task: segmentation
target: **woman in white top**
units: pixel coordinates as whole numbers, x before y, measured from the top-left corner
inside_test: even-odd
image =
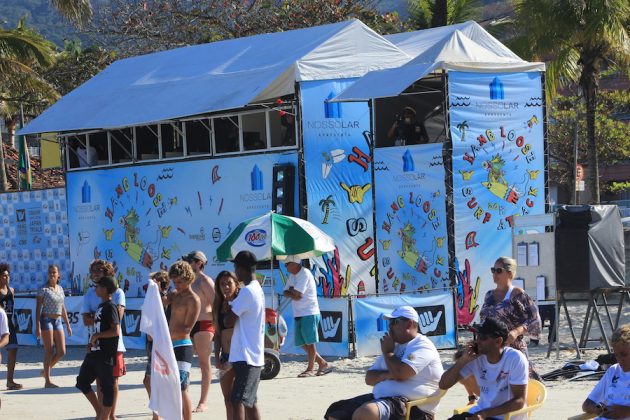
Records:
[[[72,332],[64,303],[64,292],[62,287],[58,284],[60,277],[59,269],[55,264],[48,267],[48,275],[47,282],[43,288],[39,290],[37,295],[36,318],[38,320],[36,324],[36,333],[38,338],[41,337],[45,350],[42,375],[45,377],[45,388],[58,388],[51,380],[50,375],[52,367],[64,356],[66,351],[62,319],[65,323],[70,337]]]

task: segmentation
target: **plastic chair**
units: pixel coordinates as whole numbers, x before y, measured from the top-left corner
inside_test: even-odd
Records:
[[[528,383],[526,400],[527,404],[526,406],[519,410],[504,414],[504,419],[507,420],[513,416],[519,414],[527,413],[529,419],[531,416],[533,411],[541,407],[545,401],[547,396],[547,390],[543,383],[533,379],[530,379]],[[472,404],[454,410],[454,414],[461,414],[467,412],[477,404]]]
[[[597,417],[597,415],[592,413],[581,413],[581,414],[570,417],[569,416],[567,420],[585,420],[592,419]]]
[[[438,389],[436,393],[426,397],[414,400],[408,401],[406,404],[406,415],[405,420],[409,420],[411,411],[412,408],[424,405],[438,401],[446,394],[446,390],[442,389]]]

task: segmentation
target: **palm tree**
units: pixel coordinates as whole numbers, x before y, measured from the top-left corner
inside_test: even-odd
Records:
[[[588,183],[594,203],[599,203],[599,165],[596,145],[595,126],[598,86],[601,71],[606,68],[620,70],[630,73],[630,39],[626,26],[630,19],[630,3],[626,0],[517,0],[515,25],[521,35],[515,38],[511,45],[516,52],[526,59],[539,60],[549,57],[554,57],[548,65],[546,76],[547,91],[552,96],[556,88],[577,82],[585,101],[588,145],[588,162],[589,166]]]
[[[331,205],[335,207],[335,203],[333,199],[332,200],[332,195],[330,195],[325,199],[323,199],[319,201],[319,205],[321,206],[322,211],[324,211],[325,215],[322,224],[327,224],[327,220],[328,218],[330,213],[330,209]]]
[[[479,11],[480,0],[408,0],[408,7],[410,15],[410,19],[413,23],[413,26],[419,29],[431,28],[459,23],[475,18]]]
[[[60,14],[78,26],[81,27],[87,23],[92,17],[92,11],[91,2],[88,0],[50,0],[51,4],[55,7]]]
[[[466,132],[469,127],[466,120],[456,125],[456,127],[461,134],[461,141],[464,142],[465,140],[465,138]]]
[[[17,116],[20,104],[24,104],[27,108],[40,107],[58,98],[56,91],[33,68],[48,66],[52,63],[54,55],[54,46],[37,33],[25,27],[22,20],[15,29],[6,30],[0,28],[0,116],[5,118],[10,137],[17,121]],[[8,186],[5,168],[4,153],[0,153],[0,191],[6,191]]]

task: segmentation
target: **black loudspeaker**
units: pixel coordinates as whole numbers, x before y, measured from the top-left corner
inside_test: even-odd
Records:
[[[272,206],[272,210],[279,214],[294,216],[295,208],[295,193],[295,166],[288,164],[284,164],[282,165],[275,165],[273,168]]]
[[[558,210],[558,221],[555,231],[556,284],[557,290],[566,291],[587,291],[591,289],[589,279],[590,268],[589,241],[588,235],[589,229],[589,224],[592,220],[590,206],[565,206]]]

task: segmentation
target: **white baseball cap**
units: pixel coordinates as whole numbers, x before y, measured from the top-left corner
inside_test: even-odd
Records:
[[[291,263],[295,263],[301,265],[302,261],[302,260],[299,256],[293,255],[289,255],[291,256],[287,256],[283,261],[284,264]]]
[[[410,306],[400,306],[391,313],[382,315],[387,319],[392,319],[402,317],[416,322],[417,323],[419,322],[419,318],[418,314],[414,308]]]

